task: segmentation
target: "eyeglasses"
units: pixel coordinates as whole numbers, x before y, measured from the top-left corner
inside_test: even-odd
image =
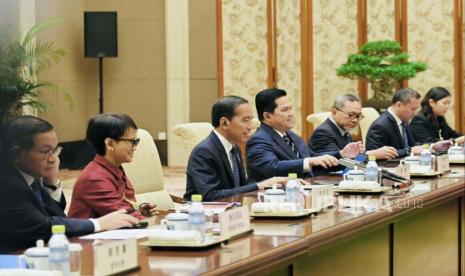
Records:
[[[119,138],[114,140],[119,141],[124,141],[128,142],[132,144],[132,147],[134,147],[138,145],[140,141],[140,138],[135,138],[131,139],[127,138]]]
[[[39,151],[37,150],[35,151],[43,155],[43,158],[46,159],[50,158],[50,156],[59,156],[63,149],[63,147],[59,146],[55,148],[50,150],[44,151]]]
[[[353,120],[355,119],[359,121],[363,119],[364,117],[365,116],[361,113],[349,113],[345,112],[340,109],[335,107],[335,109],[343,113],[349,117],[349,119]]]

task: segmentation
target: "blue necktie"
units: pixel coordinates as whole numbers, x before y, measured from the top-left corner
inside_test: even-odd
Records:
[[[402,130],[402,136],[404,145],[404,149],[405,148],[409,147],[409,143],[407,131],[407,127],[408,127],[406,123],[402,122],[401,124]]]
[[[295,154],[297,158],[300,158],[300,155],[294,143],[291,139],[286,133],[283,137],[283,138],[286,143],[291,149],[294,154]]]
[[[231,159],[233,166],[233,179],[235,188],[239,187],[240,185],[240,177],[238,163],[238,153],[234,145],[233,147],[230,151]]]
[[[31,185],[32,190],[34,194],[39,202],[39,203],[42,207],[46,206],[44,204],[43,198],[41,192],[41,184],[40,180],[36,178],[32,184]]]

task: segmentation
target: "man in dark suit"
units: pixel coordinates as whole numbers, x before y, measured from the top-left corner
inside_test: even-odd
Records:
[[[57,146],[57,136],[51,125],[44,120],[31,116],[22,116],[10,121],[2,132],[0,154],[0,193],[2,197],[0,203],[0,252],[4,253],[26,248],[34,245],[37,239],[49,240],[51,233],[51,225],[62,224],[66,226],[66,233],[67,237],[123,227],[130,227],[139,221],[133,217],[125,214],[126,210],[117,211],[100,218],[92,220],[67,218],[63,211],[66,205],[66,201],[63,195],[57,176],[59,164],[58,156],[62,148]]]
[[[238,194],[247,192],[277,184],[284,184],[286,178],[273,178],[257,183],[253,182],[249,183],[243,167],[243,163],[241,151],[237,144],[245,143],[250,137],[253,124],[252,123],[253,114],[250,106],[246,100],[240,97],[234,96],[227,96],[219,99],[212,107],[212,124],[214,129],[207,138],[200,142],[192,151],[188,161],[187,170],[187,181],[186,192],[184,196],[184,200],[190,200],[193,194],[202,194],[204,200],[209,201]]]
[[[361,142],[357,142],[358,147],[354,149],[349,146],[354,142],[349,131],[358,126],[359,121],[363,119],[361,102],[354,94],[345,94],[335,99],[332,109],[331,107],[331,116],[316,128],[309,139],[308,144],[313,151],[320,154],[326,153],[339,158],[354,158],[358,155],[363,153],[363,146]],[[392,159],[397,157],[397,150],[389,146],[382,146],[382,147],[365,152],[366,155],[372,155],[379,159]]]
[[[420,154],[422,147],[418,146],[411,133],[409,125],[409,120],[413,118],[420,105],[420,94],[412,89],[408,88],[404,88],[397,91],[393,97],[391,106],[376,120],[371,125],[367,134],[366,143],[367,150],[373,150],[385,146],[390,146],[396,148],[398,157],[404,157],[411,154],[409,153]]]
[[[293,106],[284,90],[275,88],[271,88],[262,91],[257,94],[255,100],[258,116],[261,122],[261,126],[249,141],[246,146],[246,150],[248,174],[249,179],[257,181],[268,178],[272,176],[286,176],[290,173],[297,173],[299,177],[308,177],[312,176],[313,167],[320,166],[326,168],[338,165],[338,161],[335,157],[328,155],[316,156],[312,153],[301,137],[291,131],[295,124]]]

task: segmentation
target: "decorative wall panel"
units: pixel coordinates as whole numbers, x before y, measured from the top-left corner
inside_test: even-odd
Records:
[[[394,0],[367,0],[367,41],[384,40],[390,39],[391,40],[395,40],[395,5]],[[373,97],[373,91],[368,84],[368,98]]]
[[[301,29],[300,22],[300,0],[278,0],[276,3],[276,34],[277,56],[277,86],[282,89],[286,90],[294,105],[296,125],[293,130],[297,133],[301,133],[301,126],[302,122],[301,113],[301,37],[300,31]]]
[[[335,98],[340,95],[346,93],[353,93],[357,94],[357,81],[340,78],[336,74],[336,69],[346,61],[348,55],[357,51],[357,0],[336,1],[324,0],[314,0],[313,5],[313,76],[314,80],[313,91],[314,96],[313,103],[315,113],[329,110]]]
[[[441,86],[447,89],[453,96],[454,92],[454,34],[453,1],[449,0],[410,0],[408,3],[408,51],[411,55],[412,60],[419,60],[427,63],[429,68],[427,71],[420,73],[413,79],[409,81],[409,86],[424,95],[432,86]],[[454,114],[453,112],[455,104],[453,98],[451,109],[446,116],[449,124],[454,126]]]
[[[222,17],[223,69],[224,95],[237,95],[246,98],[254,106],[254,98],[256,93],[267,87],[267,9],[266,0],[222,0]]]

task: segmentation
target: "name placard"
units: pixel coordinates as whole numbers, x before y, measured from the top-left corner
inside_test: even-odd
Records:
[[[436,159],[436,167],[438,172],[442,173],[446,172],[450,170],[449,161],[449,157],[447,154],[443,154],[443,155],[436,156],[435,161]]]
[[[248,208],[244,206],[245,207],[237,207],[227,211],[218,215],[220,229],[222,237],[231,237],[245,232],[250,230],[250,221],[249,212]]]
[[[123,240],[96,245],[93,246],[94,264],[94,275],[101,276],[106,275],[110,275],[126,271],[131,270],[138,267],[137,252],[137,239],[126,239],[128,240]]]
[[[334,205],[334,189],[333,185],[314,185],[311,190],[311,194],[312,204],[311,208],[314,209],[319,210],[324,208],[329,207]]]

